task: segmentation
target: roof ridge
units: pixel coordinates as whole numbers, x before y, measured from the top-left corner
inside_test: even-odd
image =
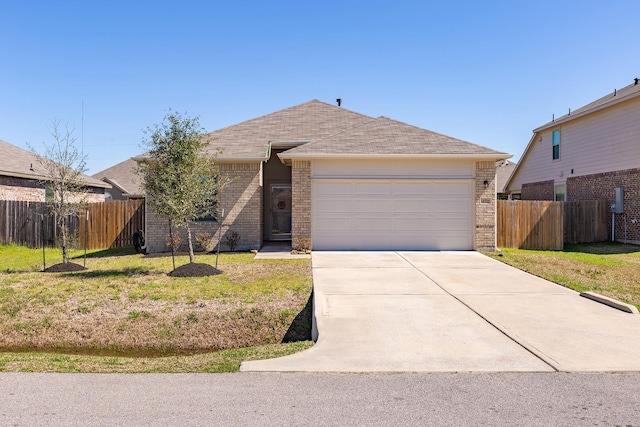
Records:
[[[205,137],[214,133],[223,131],[227,129],[241,125],[278,114],[301,107],[305,105],[309,105],[315,103],[323,104],[323,105],[346,111],[364,117],[371,118],[371,117],[355,111],[334,105],[324,101],[319,100],[314,98],[314,99],[292,106],[288,107],[269,113],[233,124],[208,132],[204,134]]]

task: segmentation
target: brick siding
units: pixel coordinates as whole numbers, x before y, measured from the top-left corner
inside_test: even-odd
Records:
[[[523,184],[521,192],[521,200],[548,200],[552,201],[555,200],[555,196],[554,181],[552,180],[545,181],[532,183]]]
[[[297,250],[306,249],[311,249],[311,161],[292,161],[292,247]]]
[[[615,202],[615,187],[624,187],[624,214],[616,214],[615,220],[616,224],[615,237],[619,242],[625,240],[640,243],[640,168],[568,178],[566,186],[567,196],[567,201],[592,200],[607,200],[610,204]],[[608,236],[611,236],[611,212],[608,221]],[[626,239],[625,236],[625,216],[626,218]],[[636,222],[632,222],[635,218]]]
[[[220,171],[223,176],[229,177],[230,181],[220,194],[220,210],[224,209],[225,214],[222,223],[222,250],[229,250],[228,246],[224,243],[234,231],[240,238],[236,250],[242,250],[259,249],[262,243],[263,220],[262,215],[262,163],[255,163],[219,163]],[[169,234],[169,225],[167,220],[159,217],[147,204],[146,209],[146,240],[148,253],[170,251],[166,244]],[[192,223],[192,235],[195,245],[195,235],[199,233],[209,233],[212,238],[212,246],[217,245],[218,241],[220,222],[216,221],[200,221]],[[180,250],[186,249],[187,239],[185,229],[179,231],[183,245]]]
[[[35,180],[15,177],[0,176],[0,200],[18,201],[41,202],[45,202],[45,191],[43,185],[39,182]],[[86,196],[88,203],[105,202],[104,189],[100,188],[91,188]]]
[[[496,167],[495,162],[489,161],[479,161],[475,163],[475,240],[474,245],[476,250],[483,251],[495,251],[496,247]],[[485,180],[488,184],[485,188]]]
[[[44,187],[37,181],[28,179],[4,176],[0,176],[0,200],[45,202],[45,194]]]

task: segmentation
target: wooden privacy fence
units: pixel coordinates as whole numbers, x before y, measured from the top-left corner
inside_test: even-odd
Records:
[[[601,242],[608,239],[608,226],[610,219],[610,205],[608,201],[604,200],[598,200],[596,201],[586,201],[564,202],[564,242],[573,244],[580,243]]]
[[[70,217],[68,223],[71,235],[78,236],[78,247],[84,248],[85,240],[89,249],[103,249],[133,246],[133,234],[138,230],[144,230],[144,200],[131,200],[125,201],[95,203],[89,204],[87,210],[82,212],[78,216]],[[57,239],[58,231],[55,226],[55,218],[50,214],[44,202],[0,201],[0,244],[6,244],[13,243],[34,248],[45,246],[54,246]]]
[[[571,202],[535,201],[509,201],[497,200],[497,246],[504,248],[539,249],[544,250],[562,250],[565,243],[587,243],[607,240],[607,233],[608,203],[604,200]]]
[[[85,214],[81,214],[78,229],[79,246],[83,248],[86,237],[87,249],[99,249],[129,247],[133,247],[133,234],[138,230],[144,230],[144,200],[131,200],[127,201],[120,201],[88,204],[88,222]]]
[[[48,215],[48,211],[45,203],[39,202],[7,201],[0,200],[0,244],[6,245],[12,243],[23,245],[34,248],[45,246],[53,246],[57,236],[54,217]]]

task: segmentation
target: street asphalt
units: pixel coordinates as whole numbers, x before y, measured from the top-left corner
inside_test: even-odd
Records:
[[[555,373],[371,374],[283,373],[193,374],[94,374],[0,373],[0,426],[315,426],[579,426],[590,425],[613,426],[640,426],[638,399],[640,395],[640,374],[575,374]]]

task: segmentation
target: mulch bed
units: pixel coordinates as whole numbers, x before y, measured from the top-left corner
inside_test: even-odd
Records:
[[[182,266],[178,267],[167,275],[174,277],[202,277],[216,275],[223,272],[219,270],[208,264],[200,263],[189,263]]]
[[[78,264],[69,262],[67,263],[59,263],[45,269],[44,272],[73,272],[86,270],[86,268]]]

